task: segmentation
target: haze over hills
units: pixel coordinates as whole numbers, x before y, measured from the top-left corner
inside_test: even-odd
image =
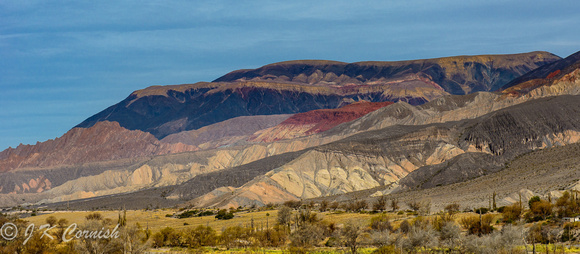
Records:
[[[136,196],[132,204],[137,208],[147,205],[145,197],[155,194],[158,204],[170,205],[227,207],[340,195],[376,190],[381,194],[400,193],[462,182],[501,171],[506,163],[529,151],[578,142],[580,129],[580,99],[580,69],[576,55],[561,59],[544,51],[523,54],[488,56],[468,56],[397,62],[364,62],[351,64],[327,61],[295,61],[272,64],[253,70],[234,71],[212,82],[173,86],[151,87],[134,92],[126,99],[91,117],[58,139],[0,152],[0,163],[5,171],[0,178],[0,203],[10,206],[24,203],[49,203],[90,198],[89,204],[125,205]],[[513,93],[514,89],[531,80],[536,83],[523,92]],[[546,78],[523,78],[541,76],[548,70],[552,73],[557,69],[558,73]],[[486,92],[503,86],[508,87],[496,93]]]

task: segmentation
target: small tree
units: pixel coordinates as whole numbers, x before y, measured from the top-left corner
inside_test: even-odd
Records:
[[[382,212],[387,209],[386,208],[387,202],[384,196],[380,196],[373,204],[373,210],[376,211]]]
[[[285,232],[285,228],[284,228],[280,226],[276,226],[273,228],[268,228],[268,229],[256,232],[255,235],[254,235],[258,242],[261,247],[279,247],[283,245],[286,241],[287,240],[287,236]]]
[[[507,223],[512,223],[519,220],[521,216],[522,212],[521,205],[522,204],[516,203],[513,204],[505,207],[502,211],[503,221]]]
[[[229,212],[225,209],[220,209],[222,210],[219,210],[217,215],[215,217],[216,219],[221,220],[228,220],[234,218],[234,216],[233,212]]]
[[[431,210],[431,204],[430,200],[424,200],[426,201],[422,201],[420,204],[419,214],[423,216],[429,215]]]
[[[103,220],[104,218],[102,214],[97,212],[93,212],[95,213],[91,213],[85,216],[86,220]]]
[[[526,216],[528,221],[538,221],[542,219],[546,219],[546,217],[552,214],[552,204],[549,202],[545,200],[542,200],[531,203],[530,211]]]
[[[459,212],[460,208],[459,204],[455,203],[453,203],[448,205],[444,208],[447,213],[451,215],[455,214],[455,213]]]
[[[390,218],[386,215],[382,214],[379,215],[371,218],[370,225],[372,230],[373,230],[381,232],[387,231],[391,231],[394,229],[393,228],[390,222]]]
[[[290,207],[283,205],[285,206],[281,206],[278,210],[277,221],[279,225],[284,226],[286,227],[290,225],[291,219],[292,210]]]
[[[233,247],[246,247],[250,245],[251,230],[247,228],[244,228],[240,226],[235,226],[231,227],[228,227],[223,230],[219,238],[221,243],[225,246],[228,250]]]
[[[412,201],[407,202],[407,206],[412,210],[416,212],[421,208],[421,203],[417,201],[414,200]]]
[[[117,239],[101,239],[81,238],[75,240],[75,247],[78,252],[83,253],[118,253],[123,251],[123,246],[122,242]],[[95,232],[103,229],[103,228],[108,226],[106,220],[89,219],[91,220],[87,220],[85,224],[79,226],[79,231],[84,231]]]
[[[63,218],[62,218],[57,221],[57,229],[54,235],[54,237],[59,243],[63,241],[62,237],[65,233],[69,223],[67,219]]]
[[[131,254],[137,254],[144,253],[149,246],[147,242],[148,238],[147,233],[137,225],[130,226],[126,226],[121,229],[120,233],[120,238],[116,239],[122,247],[122,253]]]
[[[341,235],[342,235],[345,247],[349,248],[350,252],[350,253],[355,254],[358,248],[360,243],[360,239],[359,239],[363,232],[362,227],[361,225],[353,221],[348,221],[345,225],[344,229],[341,231]]]
[[[442,226],[440,230],[439,238],[441,246],[446,247],[452,249],[454,249],[460,246],[461,232],[460,228],[452,221],[446,221]]]
[[[526,240],[532,244],[533,252],[534,253],[536,253],[536,243],[542,243],[543,239],[542,232],[542,226],[539,224],[534,224],[529,230],[527,234],[526,235]]]
[[[304,223],[299,226],[297,230],[296,230],[290,234],[291,245],[295,247],[302,247],[300,248],[310,247],[314,246],[322,240],[324,236],[322,228],[315,224],[309,223]]]
[[[330,203],[329,208],[333,210],[334,211],[335,211],[340,207],[340,203],[337,202],[337,201],[333,201],[335,202]]]
[[[188,237],[187,242],[188,240],[188,245],[192,248],[197,248],[203,246],[215,246],[217,237],[217,235],[214,229],[208,226],[207,226],[200,225],[195,228],[189,231]]]
[[[354,208],[353,210],[357,212],[360,212],[368,208],[368,204],[366,200],[357,200],[354,204]]]
[[[282,205],[289,207],[293,209],[297,209],[301,207],[302,206],[302,202],[301,201],[289,200],[283,203],[285,204]]]
[[[409,252],[414,252],[416,249],[424,247],[431,247],[436,246],[438,241],[437,234],[430,226],[424,227],[417,226],[413,226],[408,234],[409,242],[408,248]]]
[[[405,220],[401,222],[399,226],[399,231],[404,234],[407,234],[410,230],[411,226],[409,222],[407,221],[409,220]]]
[[[320,213],[321,212],[325,212],[328,208],[329,206],[329,202],[326,200],[322,200],[324,201],[321,201],[319,208]]]
[[[398,204],[399,204],[399,201],[396,199],[391,199],[391,204],[392,212],[394,212],[400,208]]]
[[[538,202],[542,201],[541,200],[539,196],[534,196],[530,198],[528,202],[529,207],[528,205],[528,207],[531,209],[533,205],[533,203]]]
[[[119,213],[118,222],[118,224],[122,227],[123,227],[127,225],[126,211],[124,208],[123,213],[124,214]]]
[[[524,231],[522,227],[520,226],[515,226],[508,224],[503,227],[501,233],[504,248],[512,253],[515,248],[524,244],[523,240],[524,238]]]
[[[45,222],[51,226],[49,227],[51,227],[56,225],[58,221],[56,217],[54,216],[51,216],[47,217],[45,221],[47,221]]]
[[[461,226],[467,230],[469,234],[481,236],[482,235],[491,233],[493,230],[493,226],[491,225],[493,218],[493,214],[487,214],[483,216],[469,216],[463,217],[460,221]]]

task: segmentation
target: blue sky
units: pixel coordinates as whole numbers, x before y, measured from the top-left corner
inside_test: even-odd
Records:
[[[255,68],[269,63],[297,59],[323,59],[350,62],[372,60],[390,61],[460,55],[517,53],[542,50],[564,57],[580,50],[579,15],[580,1],[467,1],[463,0],[355,1],[78,1],[19,1],[3,0],[0,4],[0,150],[23,143],[31,144],[60,136],[88,117],[123,99],[133,91],[147,86],[192,83],[212,80],[234,69]]]

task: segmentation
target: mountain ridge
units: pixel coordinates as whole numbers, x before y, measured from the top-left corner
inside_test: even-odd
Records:
[[[561,58],[547,52],[533,52],[524,54],[501,55],[466,56],[419,60],[387,62],[363,62],[350,64],[324,61],[298,61],[304,63],[313,63],[318,65],[297,65],[297,61],[272,64],[253,70],[242,70],[231,72],[211,82],[202,82],[191,84],[164,86],[155,86],[135,91],[125,99],[90,117],[75,127],[89,127],[100,121],[117,121],[124,128],[149,132],[159,139],[181,131],[193,130],[239,116],[285,114],[295,114],[317,109],[337,108],[353,101],[365,100],[373,102],[389,101],[396,102],[402,100],[414,105],[418,105],[448,94],[463,94],[478,91],[488,91],[502,86],[510,80],[523,74],[539,66],[553,62]],[[259,76],[260,69],[264,71],[264,75]],[[325,68],[318,68],[320,64]]]
[[[292,81],[314,84],[324,84],[324,82],[341,86],[350,83],[365,83],[371,81],[399,78],[405,75],[423,73],[429,76],[451,94],[465,94],[477,91],[494,91],[505,85],[495,84],[485,88],[481,87],[474,89],[475,85],[460,85],[461,82],[470,81],[466,79],[465,70],[469,70],[478,75],[482,76],[490,73],[482,72],[482,68],[490,71],[506,69],[514,71],[520,75],[532,70],[546,63],[550,63],[561,58],[548,52],[535,51],[529,53],[497,55],[460,56],[400,61],[368,61],[349,63],[320,60],[300,60],[288,61],[270,64],[254,69],[233,71],[213,81],[216,82],[228,82],[244,80],[269,80]],[[515,77],[512,73],[511,77],[499,77],[503,74],[499,70],[498,77],[488,77],[491,78],[499,78],[506,83]],[[523,64],[521,58],[537,59],[536,64]],[[446,75],[437,72],[446,72],[455,81],[451,82],[445,81]],[[453,77],[460,74],[462,77]],[[481,65],[472,66],[477,63]]]
[[[401,62],[361,62],[356,64],[322,61],[297,61],[270,64],[268,68],[305,64],[342,69],[349,65],[357,76],[337,75],[314,68],[297,74],[301,78],[282,80],[285,69],[275,75],[271,71],[252,79],[150,87],[133,92],[128,98],[82,122],[87,126],[75,128],[56,141],[52,140],[47,144],[64,143],[59,146],[39,143],[37,147],[25,146],[0,152],[0,163],[15,163],[20,169],[1,174],[0,199],[2,203],[18,205],[24,199],[30,202],[57,202],[91,197],[96,203],[100,196],[119,195],[130,198],[130,193],[164,188],[172,205],[193,198],[190,203],[205,206],[249,205],[267,202],[282,202],[286,199],[303,199],[390,187],[411,188],[415,178],[425,188],[451,183],[449,175],[464,174],[468,177],[456,179],[463,180],[495,172],[504,161],[489,158],[511,157],[527,150],[574,142],[579,137],[573,108],[558,111],[563,105],[546,105],[536,113],[522,112],[524,121],[505,112],[515,110],[514,106],[546,97],[580,93],[580,71],[573,64],[566,67],[573,70],[566,74],[556,74],[538,83],[525,94],[474,92],[467,95],[451,95],[437,82],[444,78],[463,85],[475,80],[486,89],[493,88],[497,81],[527,70],[533,65],[556,57],[545,52],[533,52],[489,62],[494,56],[471,56],[440,58],[438,66],[430,59]],[[272,125],[287,121],[295,125],[298,135],[293,134],[283,140],[246,140],[251,133],[262,133]],[[71,135],[82,132],[93,132],[93,143],[75,142]],[[527,127],[537,113],[559,123],[546,122],[542,125]],[[499,68],[504,62],[520,63],[522,55],[529,61],[510,71]],[[449,76],[456,71],[470,73],[469,80],[460,81]],[[378,109],[354,108],[363,104],[384,105],[397,102]],[[233,182],[212,180],[211,175],[229,177]],[[192,190],[200,179],[204,179],[204,190]],[[235,178],[238,169],[248,173],[242,178]],[[396,73],[387,78],[376,73]],[[91,156],[91,149],[105,157]],[[495,137],[504,132],[514,137]]]

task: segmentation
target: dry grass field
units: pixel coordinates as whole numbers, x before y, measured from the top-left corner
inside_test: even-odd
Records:
[[[249,226],[253,222],[255,228],[263,228],[275,226],[277,219],[277,210],[255,211],[250,212],[246,211],[236,212],[234,218],[229,220],[219,220],[213,216],[194,217],[181,219],[165,216],[174,214],[179,211],[172,209],[160,209],[158,210],[127,210],[127,217],[128,224],[134,224],[139,223],[140,226],[150,228],[154,233],[166,227],[170,227],[179,230],[192,228],[200,225],[209,226],[218,232],[227,227],[234,226]],[[327,212],[322,213],[317,213],[319,217],[328,222],[334,223],[338,225],[343,224],[349,221],[356,221],[367,226],[372,218],[379,214],[365,213]],[[54,216],[58,219],[65,218],[71,223],[83,224],[86,221],[85,216],[95,212],[89,211],[74,211],[66,212],[59,211],[26,218],[26,220],[37,225],[45,224],[46,219],[50,216]],[[401,221],[407,219],[411,220],[417,216],[412,215],[391,213],[386,213],[391,219],[394,227],[398,227]],[[109,219],[116,223],[122,211],[97,211],[103,215],[104,219]],[[460,213],[453,216],[457,222],[465,216],[476,215],[475,213]],[[494,222],[502,217],[498,213],[494,219]]]
[[[218,220],[213,216],[194,217],[181,219],[169,217],[165,215],[174,213],[178,210],[170,209],[162,209],[158,210],[127,210],[127,220],[129,224],[139,223],[143,227],[148,227],[154,232],[158,231],[166,227],[171,227],[177,230],[195,227],[199,225],[203,225],[210,226],[219,232],[226,227],[239,225],[246,226],[251,224],[253,219],[254,227],[266,227],[267,225],[271,227],[276,224],[277,216],[277,210],[258,211],[250,212],[243,211],[236,213],[234,218],[229,220]],[[54,216],[58,219],[65,218],[71,223],[81,224],[85,222],[85,217],[93,212],[76,211],[66,212],[59,211],[26,218],[26,220],[37,225],[45,224],[46,219],[50,216]],[[354,220],[368,223],[371,217],[376,216],[372,214],[350,213],[334,213],[326,212],[318,214],[326,221],[341,224],[349,220]],[[114,222],[117,222],[119,215],[123,211],[98,211],[106,219],[110,219]]]

